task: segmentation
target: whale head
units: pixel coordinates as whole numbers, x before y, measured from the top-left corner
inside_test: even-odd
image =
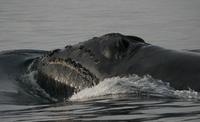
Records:
[[[79,43],[75,45],[71,46],[67,46],[63,49],[57,49],[50,52],[39,59],[37,67],[38,71],[38,82],[42,88],[44,88],[47,92],[56,97],[63,98],[67,98],[77,92],[85,88],[94,86],[95,85],[105,78],[115,76],[121,74],[125,74],[121,72],[123,71],[117,68],[121,65],[120,67],[125,66],[126,60],[134,56],[140,48],[144,45],[148,45],[144,40],[138,37],[134,36],[123,35],[118,33],[111,33],[99,37],[95,37],[87,41]]]

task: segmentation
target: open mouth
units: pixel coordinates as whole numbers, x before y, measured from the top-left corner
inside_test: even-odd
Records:
[[[98,84],[99,80],[98,78],[87,69],[77,62],[71,59],[72,58],[65,59],[59,58],[55,58],[47,57],[49,58],[44,57],[44,59],[40,62],[39,63],[37,67],[38,71],[37,81],[40,86],[49,94],[54,97],[58,99],[65,99],[71,96],[81,90],[85,88],[94,86],[94,85]]]

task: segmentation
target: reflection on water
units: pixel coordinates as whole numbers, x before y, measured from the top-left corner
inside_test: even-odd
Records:
[[[9,118],[10,121],[38,121],[36,120],[43,121],[61,121],[59,120],[68,121],[84,120],[91,121],[119,121],[123,120],[132,121],[200,121],[200,102],[190,101],[175,100],[159,99],[137,98],[124,98],[112,98],[96,99],[88,101],[63,103],[50,105],[36,106],[31,106],[23,108],[23,106],[20,108],[10,105],[10,110],[1,110],[0,112],[2,120],[6,120]]]

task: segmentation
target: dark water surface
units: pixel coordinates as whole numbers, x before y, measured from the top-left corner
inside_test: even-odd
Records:
[[[96,36],[111,32],[120,32],[124,34],[136,35],[153,44],[173,49],[200,49],[200,0],[0,0],[0,51],[18,49],[36,49],[45,50],[61,48],[68,44],[74,44]],[[69,101],[52,103],[54,100],[42,91],[35,83],[32,74],[22,74],[28,64],[27,62],[38,56],[42,55],[43,51],[27,50],[25,51],[12,53],[6,52],[0,52],[0,122],[27,121],[78,121],[82,120],[87,121],[141,121],[164,122],[189,121],[200,122],[200,94],[192,90],[184,91],[177,91],[162,85],[158,85],[156,80],[148,77],[141,78],[143,82],[135,85],[145,89],[151,91],[156,91],[161,97],[149,95],[136,94],[132,95],[133,91],[128,87],[136,77],[134,76],[128,79],[109,79],[101,84],[91,89],[87,89],[74,96]],[[19,81],[18,76],[22,76],[29,79]],[[126,84],[127,80],[130,80],[130,84]],[[120,83],[124,83],[126,85],[119,86]],[[126,93],[132,94],[127,96],[123,94]],[[152,79],[154,84],[149,84]]]
[[[156,122],[170,121],[174,122],[185,121],[191,121],[198,122],[200,119],[200,103],[198,102],[183,101],[179,100],[156,99],[152,99],[130,98],[108,98],[103,99],[99,99],[91,100],[86,102],[82,101],[83,102],[69,103],[64,103],[49,105],[27,106],[23,106],[7,105],[5,109],[0,112],[2,121],[62,121],[81,121],[79,120],[88,121],[133,121],[137,122],[144,121],[151,122],[158,121]]]

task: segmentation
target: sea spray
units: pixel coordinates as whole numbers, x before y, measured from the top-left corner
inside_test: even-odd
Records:
[[[158,80],[153,78],[149,75],[144,75],[146,76],[141,77],[137,75],[129,75],[131,76],[123,77],[114,77],[105,79],[95,86],[90,88],[86,88],[75,94],[69,99],[72,101],[86,100],[89,99],[103,96],[112,95],[117,95],[121,94],[135,96],[135,95],[143,97],[144,96],[153,97],[168,98],[172,98],[191,99],[200,99],[200,97],[199,93],[190,89],[188,90],[176,90],[173,88],[169,86],[171,85],[167,82],[163,82],[162,80]]]

